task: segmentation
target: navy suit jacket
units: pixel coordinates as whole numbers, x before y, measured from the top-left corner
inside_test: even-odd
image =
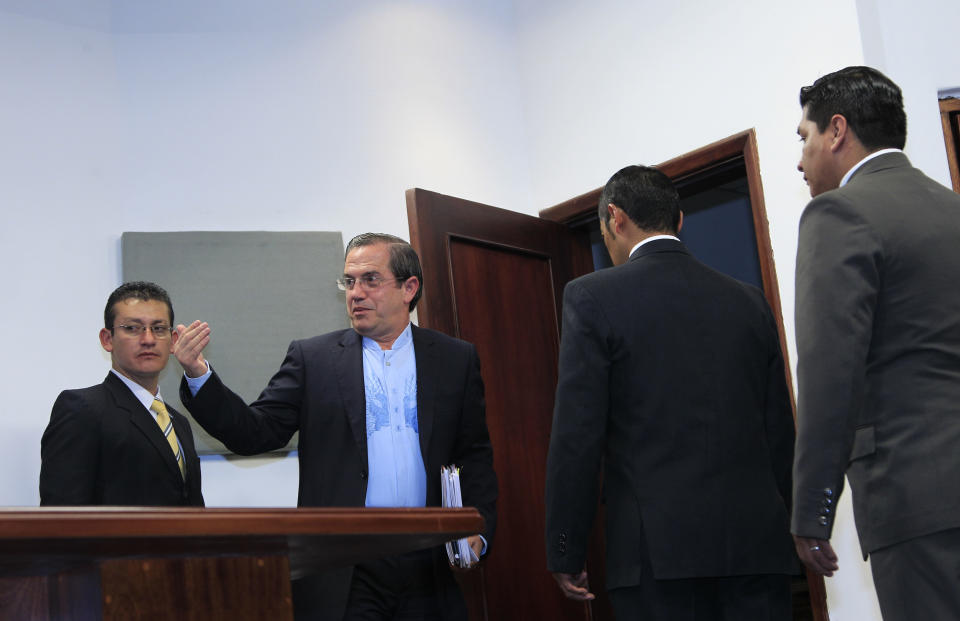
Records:
[[[102,384],[82,389],[62,391],[54,404],[50,420],[41,440],[40,505],[203,506],[200,465],[189,423],[185,417],[168,405],[168,410],[184,454],[186,477],[182,477],[173,452],[156,421],[124,383],[111,371]]]
[[[776,324],[761,291],[700,264],[677,240],[655,240],[640,247],[625,264],[573,279],[565,289],[557,391],[547,467],[546,558],[550,571],[574,574],[583,570],[602,468],[606,523],[608,589],[640,584],[641,550],[646,549],[656,579],[795,573],[798,567],[788,526],[794,430]]]
[[[365,397],[362,360],[362,337],[351,328],[292,342],[281,366],[257,400],[248,406],[213,373],[194,397],[183,380],[180,398],[202,427],[236,453],[247,455],[282,448],[299,430],[299,506],[338,507],[364,507],[368,474]],[[436,332],[412,326],[417,375],[417,409],[420,447],[427,476],[427,506],[440,506],[440,466],[456,463],[460,468],[463,505],[477,507],[485,520],[485,536],[491,546],[496,525],[495,503],[497,494],[478,357],[473,345]],[[320,618],[341,619],[349,591],[352,568],[325,572],[312,582],[310,597],[321,603]],[[465,605],[440,548],[434,552],[437,584],[449,619],[465,618]]]

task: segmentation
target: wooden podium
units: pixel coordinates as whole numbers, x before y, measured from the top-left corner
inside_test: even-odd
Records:
[[[21,621],[180,620],[288,620],[293,618],[290,579],[315,571],[386,555],[426,548],[482,531],[483,519],[475,509],[325,509],[79,508],[46,508],[34,509],[0,509],[0,618]]]

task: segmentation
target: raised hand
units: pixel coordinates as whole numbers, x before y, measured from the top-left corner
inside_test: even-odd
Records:
[[[176,329],[178,337],[173,347],[173,353],[183,368],[188,377],[198,377],[207,372],[207,365],[202,352],[210,341],[210,329],[208,323],[197,320],[191,323],[189,327],[179,324]]]

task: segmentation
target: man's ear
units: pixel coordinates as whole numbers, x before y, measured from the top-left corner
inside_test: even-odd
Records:
[[[830,140],[830,148],[831,152],[835,152],[841,148],[846,140],[849,129],[846,118],[842,115],[838,114],[834,114],[831,118],[827,130]]]
[[[612,204],[608,205],[608,210],[611,216],[610,222],[613,226],[607,226],[616,234],[622,234],[624,230],[624,227],[627,217],[624,211],[620,208]]]
[[[418,278],[414,276],[412,276],[403,282],[403,297],[406,303],[409,303],[413,298],[420,287],[420,282]]]
[[[678,234],[681,230],[683,225],[683,219],[684,215],[682,209],[680,212],[679,210],[679,215],[677,225],[677,232]]]
[[[102,346],[104,350],[108,352],[112,352],[113,346],[112,341],[113,335],[110,331],[105,328],[100,330],[99,337]]]
[[[616,233],[614,226],[615,226],[614,221],[615,213],[619,210],[613,203],[609,203],[606,207],[607,215],[606,224],[608,229]]]

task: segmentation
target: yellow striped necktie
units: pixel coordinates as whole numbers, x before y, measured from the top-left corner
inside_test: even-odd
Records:
[[[168,443],[173,451],[181,473],[182,477],[185,478],[185,463],[175,431],[173,427],[171,419],[162,401],[155,399],[152,404],[150,409],[157,413],[157,422],[164,434]]]

